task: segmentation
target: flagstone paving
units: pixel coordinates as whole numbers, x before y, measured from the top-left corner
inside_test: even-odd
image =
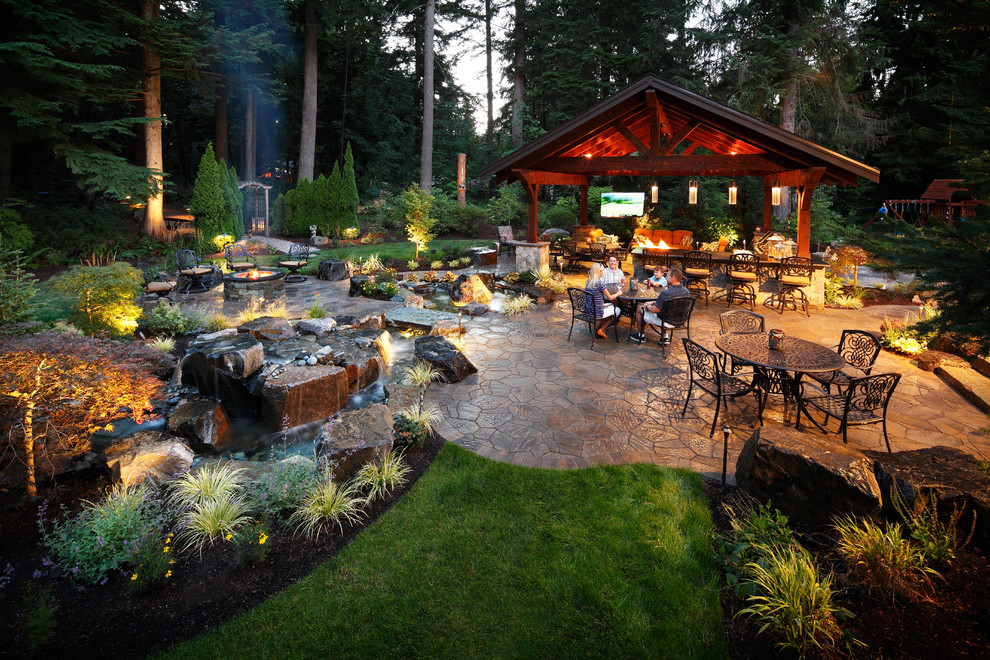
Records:
[[[647,462],[687,468],[713,477],[721,474],[723,437],[720,431],[708,438],[714,407],[712,398],[695,393],[682,418],[687,382],[687,366],[679,331],[666,359],[656,343],[639,345],[627,342],[628,320],[621,320],[620,342],[597,340],[592,352],[587,326],[579,321],[569,342],[570,306],[567,301],[537,307],[525,314],[511,317],[493,313],[464,319],[466,352],[480,371],[457,384],[436,384],[427,392],[427,400],[436,403],[445,415],[440,430],[445,438],[484,456],[520,465],[559,468],[573,468],[606,463]],[[903,376],[890,405],[887,426],[894,451],[941,445],[957,447],[983,460],[990,460],[990,438],[979,430],[990,425],[985,415],[935,375],[919,369],[907,358],[882,351],[873,373],[900,372]],[[900,319],[914,307],[886,306],[852,310],[813,310],[810,319],[799,313],[756,309],[766,316],[767,328],[779,327],[788,334],[835,347],[843,328],[877,330],[885,315]],[[397,303],[347,297],[348,282],[325,282],[309,277],[305,283],[285,285],[289,317],[302,317],[318,295],[333,315],[348,314],[360,316],[393,308]],[[731,401],[723,418],[731,430],[728,445],[728,471],[730,480],[739,451],[752,432],[757,410],[753,396]],[[713,350],[718,331],[718,314],[728,310],[724,302],[696,306],[691,325],[692,339]],[[222,308],[228,315],[241,309],[237,303],[224,303],[220,290],[175,296],[183,304]],[[884,449],[880,426],[850,428],[849,444],[862,449]],[[786,420],[781,404],[772,400],[764,419],[768,425],[793,423],[793,405]],[[568,276],[574,286],[583,286],[582,276]],[[828,436],[841,443],[840,434]],[[808,424],[809,433],[820,433]]]

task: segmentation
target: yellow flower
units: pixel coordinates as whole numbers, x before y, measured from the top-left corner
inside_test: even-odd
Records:
[[[259,542],[258,540],[259,545],[264,544],[268,538],[266,534],[262,534],[259,538]]]
[[[168,570],[165,576],[166,579],[170,577],[172,573],[172,571],[170,570]]]
[[[130,579],[132,580],[132,581],[137,579],[138,575],[135,573],[133,574],[132,575]]]
[[[225,539],[229,541],[232,540],[232,534],[227,534],[229,535],[226,535]]]
[[[169,565],[171,565],[175,563],[174,560],[170,560],[169,563]]]
[[[167,545],[165,545],[163,549],[163,553],[168,553],[170,549],[171,548]]]

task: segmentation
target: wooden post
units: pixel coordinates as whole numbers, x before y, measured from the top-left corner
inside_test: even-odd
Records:
[[[534,243],[538,242],[537,230],[538,220],[538,196],[539,184],[531,183],[524,180],[522,182],[527,195],[528,205],[528,225],[526,242],[530,243]]]
[[[588,226],[588,197],[589,185],[579,185],[580,193],[580,217],[579,224],[583,226]]]
[[[797,186],[798,196],[798,211],[796,239],[798,256],[801,256],[810,258],[810,212],[812,195],[816,187],[815,185]]]
[[[460,152],[457,157],[457,203],[459,207],[464,208],[466,205],[466,154]]]

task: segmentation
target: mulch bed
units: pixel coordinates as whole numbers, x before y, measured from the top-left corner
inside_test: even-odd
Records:
[[[856,657],[874,659],[915,659],[990,658],[990,559],[984,550],[970,545],[957,552],[957,557],[949,567],[939,567],[942,579],[934,578],[928,596],[912,600],[901,598],[892,604],[866,594],[852,578],[844,573],[840,560],[832,550],[831,529],[792,525],[793,530],[821,568],[834,573],[833,589],[837,591],[837,603],[854,613],[854,618],[839,622],[842,630],[865,644],[856,651]],[[755,619],[735,615],[747,605],[729,589],[722,591],[721,601],[730,656],[735,660],[750,660],[798,657],[792,652],[778,650],[769,635],[758,635],[760,625]],[[737,489],[730,487],[723,489],[717,482],[706,481],[705,487],[716,531],[723,534],[729,531],[729,520],[722,507]]]
[[[105,586],[75,589],[68,579],[37,578],[35,584],[50,585],[58,603],[54,637],[42,651],[46,657],[101,658],[138,658],[206,632],[282,590],[311,573],[315,567],[333,557],[361,531],[388,510],[423,475],[445,443],[439,436],[433,436],[417,449],[406,452],[405,460],[412,470],[407,484],[366,508],[367,516],[358,524],[344,524],[343,532],[322,533],[318,540],[311,540],[278,526],[269,536],[270,550],[265,562],[250,568],[239,568],[231,543],[204,550],[201,558],[194,554],[180,555],[173,567],[173,579],[162,590],[140,595],[129,592],[126,576],[114,575]],[[8,563],[14,567],[14,581],[0,592],[0,655],[19,654],[21,588],[35,569],[41,569],[45,550],[37,545],[36,509],[31,503],[17,503],[14,493],[4,493],[0,524],[0,571]],[[98,498],[97,480],[90,474],[62,480],[58,486],[41,495],[52,500],[51,511],[60,502],[76,505],[80,499]]]

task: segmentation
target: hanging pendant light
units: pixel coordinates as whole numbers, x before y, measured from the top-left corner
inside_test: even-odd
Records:
[[[779,181],[776,181],[771,189],[771,200],[772,206],[780,206],[781,202],[781,187]]]
[[[698,180],[689,180],[689,198],[688,202],[693,205],[697,204],[698,194]]]
[[[737,201],[737,186],[735,180],[733,179],[728,190],[728,205],[736,205]]]
[[[651,202],[655,204],[658,203],[658,183],[654,182],[651,187]]]

